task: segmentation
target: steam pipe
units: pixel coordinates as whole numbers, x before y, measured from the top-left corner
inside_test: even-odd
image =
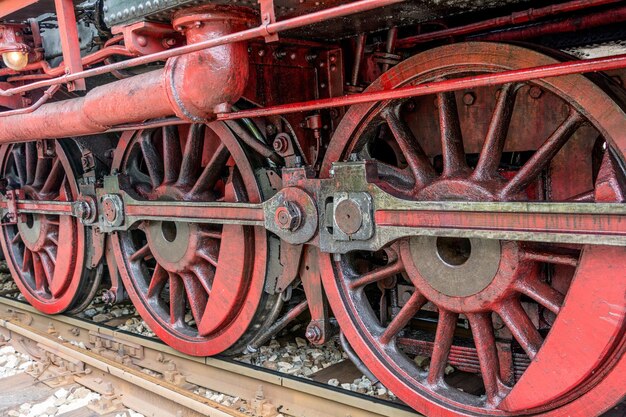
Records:
[[[175,115],[188,121],[203,122],[214,118],[214,113],[224,111],[242,96],[248,79],[249,65],[247,46],[243,43],[233,43],[172,58],[168,60],[164,68],[94,88],[83,97],[43,105],[33,112],[0,118],[0,143],[27,141],[38,139],[78,136],[104,132],[117,125],[167,117]],[[209,5],[181,11],[174,17],[174,24],[183,30],[189,46],[213,39],[218,39],[244,29],[254,16],[247,9]]]
[[[196,43],[144,56],[134,58],[74,73],[48,80],[44,80],[29,84],[4,90],[0,89],[0,96],[9,96],[33,90],[105,74],[118,70],[139,66],[159,61],[163,61],[171,58],[229,44],[246,41],[279,33],[288,30],[295,29],[333,19],[403,2],[406,0],[361,0],[304,15],[248,29],[231,32],[215,38],[208,38]]]

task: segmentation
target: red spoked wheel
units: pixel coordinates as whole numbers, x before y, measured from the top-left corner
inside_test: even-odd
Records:
[[[182,222],[172,218],[171,221],[144,221],[137,224],[130,231],[113,234],[113,242],[117,261],[125,287],[143,319],[161,339],[176,349],[188,354],[202,356],[218,354],[248,341],[258,329],[268,307],[277,298],[264,292],[265,277],[268,255],[267,233],[264,229],[234,225],[211,225]],[[131,193],[139,200],[158,200],[181,204],[182,211],[186,201],[223,202],[260,202],[262,196],[251,162],[230,130],[222,122],[208,125],[199,124],[135,132],[122,137],[113,167],[128,178]]]
[[[418,237],[397,241],[378,253],[354,252],[337,258],[325,257],[322,263],[324,284],[333,310],[351,345],[371,370],[398,397],[427,416],[541,415],[552,416],[597,416],[624,397],[626,387],[623,382],[626,321],[626,249],[622,247],[523,242],[457,237]],[[625,188],[626,115],[618,103],[619,92],[608,93],[584,76],[577,75],[405,100],[353,106],[340,125],[326,155],[322,172],[327,174],[333,161],[360,158],[378,162],[380,187],[401,198],[415,200],[490,201],[532,201],[623,202]],[[395,88],[429,81],[555,63],[555,59],[517,46],[473,43],[442,47],[416,56],[391,69],[371,86],[370,90]]]
[[[91,245],[91,234],[76,218],[69,216],[55,216],[39,214],[27,214],[20,217],[16,224],[3,224],[0,238],[7,262],[17,286],[28,302],[40,311],[49,314],[80,311],[90,303],[100,282],[101,269],[88,267],[86,263]],[[72,142],[54,141],[54,156],[38,157],[37,142],[31,142],[4,146],[0,152],[1,165],[0,170],[10,189],[20,189],[27,200],[42,200],[73,201],[79,194],[77,180],[83,174],[77,171],[80,164],[75,162],[80,155]]]

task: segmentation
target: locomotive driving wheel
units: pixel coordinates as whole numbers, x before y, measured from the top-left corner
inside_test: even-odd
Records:
[[[349,342],[371,371],[398,397],[420,412],[434,416],[511,416],[515,415],[576,416],[598,415],[624,396],[623,374],[626,362],[622,355],[626,347],[626,248],[618,247],[433,236],[398,240],[379,252],[354,252],[338,257],[324,257],[321,272],[332,309]],[[605,203],[624,202],[624,165],[626,146],[626,116],[618,103],[620,91],[609,94],[582,74],[542,80],[404,100],[359,105],[351,108],[338,128],[325,158],[321,173],[328,175],[333,161],[365,159],[377,161],[380,187],[402,199],[422,201],[533,201]],[[390,89],[438,80],[555,63],[553,58],[518,46],[470,43],[442,47],[410,58],[384,74],[368,90]]]
[[[101,268],[92,268],[87,265],[91,248],[91,234],[76,218],[69,216],[34,214],[27,214],[18,217],[16,224],[3,224],[0,239],[7,263],[18,287],[28,302],[39,310],[48,314],[79,311],[86,307],[94,296],[100,281]],[[20,190],[26,200],[37,200],[74,201],[79,193],[77,181],[81,174],[78,170],[80,166],[79,153],[74,142],[49,141],[48,155],[37,151],[45,142],[31,142],[4,146],[0,152],[0,171],[7,184],[7,189]]]
[[[233,225],[210,225],[177,221],[173,219],[166,221],[144,221],[137,224],[130,231],[113,234],[113,243],[117,261],[126,290],[144,320],[161,339],[176,349],[188,354],[202,356],[217,354],[241,345],[252,338],[276,296],[270,296],[264,290],[268,253],[267,232],[261,228]],[[132,132],[122,137],[113,167],[128,179],[130,190],[138,200],[166,201],[180,205],[183,214],[185,202],[261,202],[262,194],[251,163],[231,131],[222,122],[207,125],[198,124]]]

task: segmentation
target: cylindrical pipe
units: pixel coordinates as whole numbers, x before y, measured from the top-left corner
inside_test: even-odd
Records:
[[[34,112],[0,118],[0,143],[86,135],[103,132],[117,125],[176,115],[187,120],[198,122],[213,119],[216,112],[235,102],[243,93],[248,77],[248,55],[246,45],[239,43],[225,45],[177,57],[168,61],[165,68],[146,73],[95,88],[83,97],[44,105]],[[189,43],[198,42],[232,33],[243,29],[251,16],[245,9],[225,8],[217,6],[205,6],[185,11],[175,17],[174,24],[184,30]]]
[[[538,25],[507,30],[476,36],[474,39],[489,41],[499,41],[522,40],[561,33],[568,33],[600,27],[611,24],[621,23],[626,21],[626,7],[619,7],[613,9],[569,18],[553,22],[550,22]]]
[[[198,43],[184,46],[126,60],[95,68],[89,69],[48,80],[44,80],[30,84],[0,91],[0,96],[9,96],[41,88],[105,74],[118,70],[134,67],[168,59],[178,56],[224,45],[251,40],[257,38],[279,33],[288,30],[295,29],[329,20],[367,11],[403,2],[404,0],[360,0],[352,3],[345,4],[277,22],[231,33],[215,38],[211,38]]]
[[[575,12],[589,8],[619,3],[622,0],[573,0],[565,3],[552,5],[540,8],[533,8],[520,12],[516,12],[510,15],[495,18],[466,25],[427,33],[420,34],[402,39],[398,41],[398,46],[405,48],[415,46],[419,44],[451,37],[468,35],[483,31],[492,30],[506,26],[532,22],[542,18],[553,16],[557,16],[564,13]]]

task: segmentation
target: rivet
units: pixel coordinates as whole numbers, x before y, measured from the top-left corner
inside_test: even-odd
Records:
[[[465,105],[470,106],[474,104],[476,99],[475,95],[473,93],[469,92],[470,93],[465,93],[463,97],[463,101]]]

